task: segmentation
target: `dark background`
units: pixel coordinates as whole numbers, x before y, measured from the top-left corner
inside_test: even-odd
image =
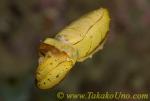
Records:
[[[150,92],[150,0],[0,0],[0,101],[53,101],[58,100],[55,94],[59,91],[70,92],[78,92],[97,91],[101,92],[110,91],[121,91],[134,93],[137,92]],[[40,41],[47,37],[52,37],[62,29],[68,24],[82,15],[88,12],[101,7],[108,8],[111,16],[111,26],[109,35],[103,51],[99,52],[93,56],[93,58],[81,63],[77,63],[67,77],[57,86],[52,89],[45,91],[40,90],[35,87],[34,80],[34,75],[38,62],[38,48]]]

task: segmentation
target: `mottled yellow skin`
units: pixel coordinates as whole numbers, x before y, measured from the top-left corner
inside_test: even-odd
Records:
[[[73,66],[75,63],[77,58],[77,54],[75,49],[70,46],[59,42],[59,41],[50,38],[49,37],[47,41],[46,39],[42,45],[40,46],[45,45],[43,49],[42,47],[41,50],[48,50],[45,54],[40,56],[39,61],[39,65],[36,72],[37,87],[41,89],[47,89],[52,87],[60,82],[70,70]],[[47,43],[51,43],[52,44],[47,44]]]
[[[36,78],[38,82],[37,81],[37,86],[41,89],[47,89],[52,87],[60,82],[70,70],[73,66],[74,65],[73,61],[69,58],[68,57],[67,55],[63,53],[60,53],[56,55],[52,55],[52,53],[49,57],[48,55],[49,55],[48,53],[47,56],[43,59],[45,60],[42,60],[37,70]]]
[[[76,62],[77,61],[81,62],[92,56],[94,54],[99,50],[102,49],[106,39],[107,33],[109,29],[110,18],[107,10],[103,8],[99,9],[91,12],[90,13],[83,16],[69,25],[63,30],[54,37],[56,38],[46,38],[42,44],[40,46],[40,53],[42,54],[39,59],[39,65],[36,72],[36,76],[37,84],[38,88],[42,89],[46,89],[51,88],[60,82],[70,70]]]
[[[101,42],[105,40],[106,36],[107,33],[109,29],[109,25],[110,21],[109,15],[107,10],[103,8],[96,10],[82,17],[78,20],[72,23],[67,27],[59,33],[56,36],[56,38],[67,43],[73,44],[71,45],[78,50],[79,54],[77,61],[82,61],[91,56],[94,51],[99,47],[101,47],[102,49]]]

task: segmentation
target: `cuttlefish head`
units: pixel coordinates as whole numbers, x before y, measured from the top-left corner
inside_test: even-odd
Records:
[[[36,71],[36,79],[37,87],[41,89],[47,89],[51,88],[57,84],[61,81],[63,80],[63,79],[68,73],[71,69],[75,63],[76,62],[76,58],[71,56],[74,56],[69,54],[72,54],[67,52],[71,51],[65,47],[63,43],[63,45],[56,45],[60,42],[54,43],[53,41],[56,41],[53,39],[48,39],[51,40],[53,42],[48,43],[45,42],[40,44],[39,51],[40,54],[39,58],[39,62],[38,67]],[[72,48],[72,52],[75,52],[77,51],[73,51],[73,49]],[[64,48],[65,48],[65,50],[61,49]],[[70,48],[69,46],[66,47]],[[62,44],[61,42],[60,44]]]

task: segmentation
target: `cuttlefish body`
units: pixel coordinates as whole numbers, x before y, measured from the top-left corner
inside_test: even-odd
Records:
[[[107,34],[109,30],[110,20],[109,14],[107,10],[103,8],[100,8],[85,15],[80,18],[69,25],[63,30],[58,33],[54,38],[46,38],[40,45],[39,51],[40,55],[39,59],[39,63],[38,67],[36,71],[36,79],[38,88],[43,89],[48,89],[54,86],[60,82],[66,75],[71,69],[76,62],[81,62],[89,58],[98,51],[102,49],[107,37]]]

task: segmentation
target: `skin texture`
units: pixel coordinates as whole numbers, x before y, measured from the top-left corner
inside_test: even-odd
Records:
[[[57,34],[55,38],[46,38],[43,43],[40,44],[39,53],[40,51],[39,64],[39,65],[36,72],[36,79],[38,88],[43,89],[47,89],[51,88],[63,80],[66,75],[71,69],[76,62],[76,61],[81,62],[85,60],[90,57],[98,51],[103,48],[103,46],[106,40],[107,32],[108,34],[110,20],[108,11],[106,9],[102,8],[101,8],[83,16],[79,19],[77,20],[72,23],[59,33]]]
[[[78,50],[79,54],[77,61],[82,61],[93,55],[92,53],[99,47],[102,47],[98,49],[102,49],[103,45],[101,42],[104,40],[105,40],[107,33],[109,29],[109,24],[110,20],[109,15],[107,10],[103,8],[101,8],[81,17],[80,19],[72,23],[59,33],[56,36],[56,38],[62,41],[72,44],[72,46]]]
[[[46,54],[40,57],[39,65],[37,69],[36,76],[36,78],[38,82],[37,81],[37,86],[42,89],[47,89],[54,86],[55,85],[59,82],[59,80],[63,79],[65,76],[73,66],[74,63],[65,52],[61,51],[60,51],[56,48],[53,46],[43,43],[40,46],[41,53],[46,52]],[[47,51],[47,49],[51,50],[52,51]]]

